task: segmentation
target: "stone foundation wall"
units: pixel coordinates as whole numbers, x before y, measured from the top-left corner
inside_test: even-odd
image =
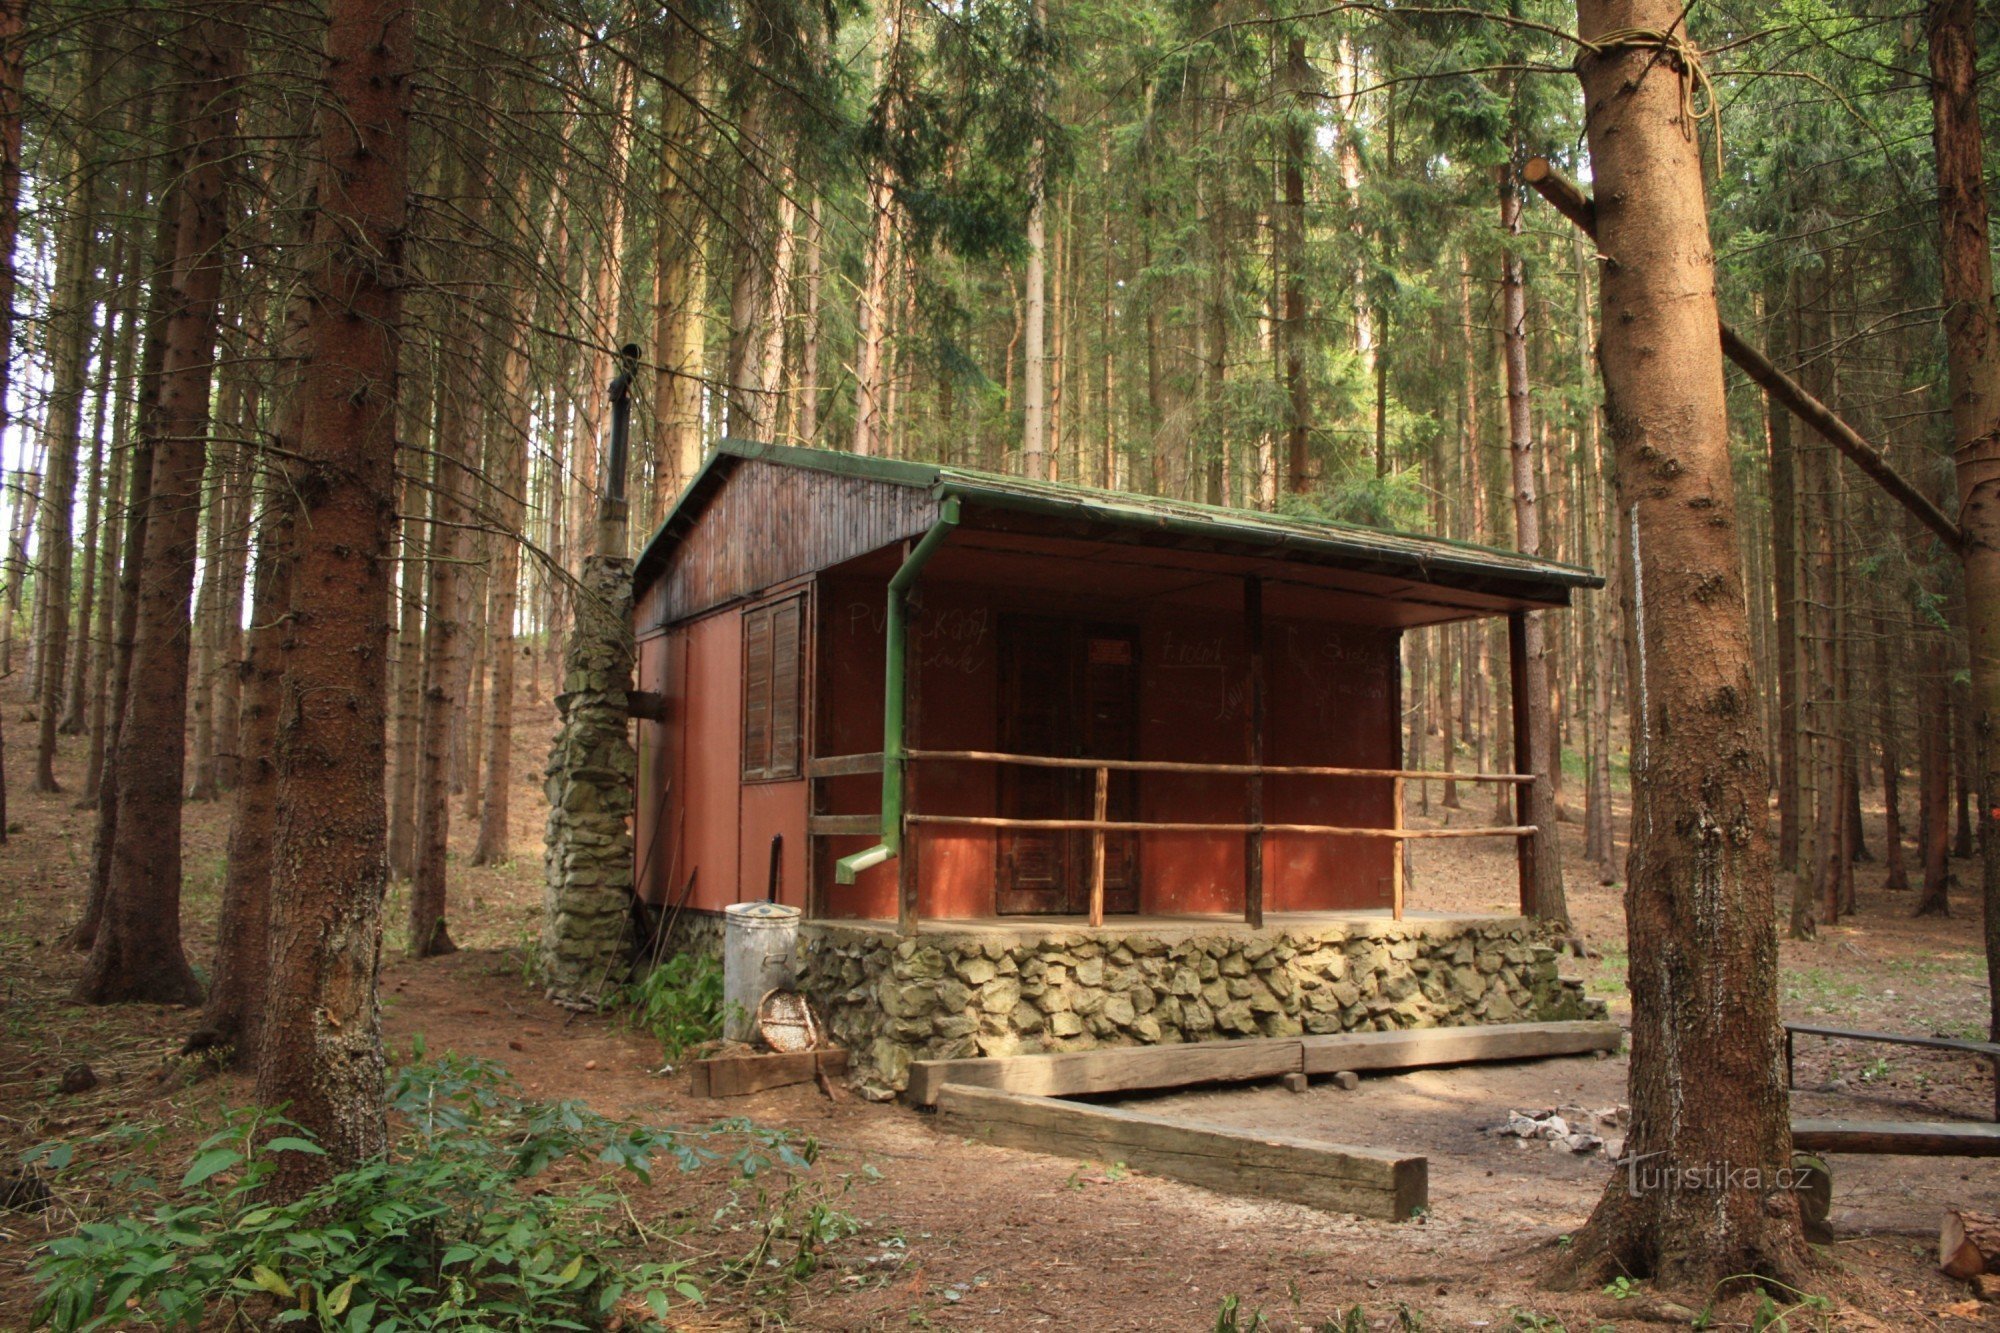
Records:
[[[725,930],[725,919],[722,913],[685,908],[672,922],[661,950],[661,959],[680,954],[697,954],[709,957],[720,963],[722,959]]]
[[[1540,922],[1510,918],[1412,922],[1360,921],[1298,929],[1225,926],[1137,931],[928,930],[913,939],[858,924],[810,921],[800,928],[800,983],[851,1057],[853,1072],[864,1094],[885,1099],[906,1087],[911,1059],[1007,1055],[1262,1036],[1603,1017],[1605,1002],[1585,996],[1581,981],[1559,975],[1555,933]]]

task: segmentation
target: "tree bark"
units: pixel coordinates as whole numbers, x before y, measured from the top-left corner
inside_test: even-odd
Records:
[[[1281,321],[1286,402],[1285,488],[1288,493],[1305,494],[1313,484],[1310,453],[1311,393],[1307,370],[1307,310],[1305,164],[1313,81],[1303,34],[1295,33],[1287,41],[1281,72],[1288,103],[1282,132],[1283,190],[1278,241],[1284,276],[1283,308]],[[1350,154],[1351,120],[1343,124],[1340,136],[1343,169]]]
[[[706,96],[707,76],[702,44],[674,25],[663,25],[663,40],[667,41],[662,111],[661,172],[656,200],[657,226],[654,325],[655,386],[654,405],[660,440],[655,465],[654,513],[661,520],[702,463],[702,395],[705,367],[706,215],[696,178],[707,142]]]
[[[383,785],[385,656],[394,501],[393,476],[414,23],[409,0],[330,0],[318,136],[323,172],[312,236],[320,263],[310,270],[299,458],[300,538],[294,549],[291,641],[278,741],[278,816],[273,854],[271,987],[256,1087],[256,1098],[309,1130],[328,1155],[283,1154],[274,1189],[286,1197],[383,1152],[386,1142],[377,980],[386,871]]]
[[[469,481],[457,460],[466,448],[463,414],[448,387],[440,392],[440,425],[432,481],[429,556],[424,599],[425,617],[416,801],[416,834],[413,853],[409,925],[410,951],[418,958],[454,952],[456,947],[445,924],[447,899],[447,848],[450,819],[449,785],[451,725],[457,702],[453,692],[464,652],[460,614],[460,559],[467,508],[462,493]],[[440,349],[444,366],[454,364]]]
[[[1550,1273],[1564,1285],[1597,1285],[1620,1273],[1707,1298],[1728,1279],[1798,1280],[1809,1262],[1796,1200],[1777,1175],[1791,1160],[1788,1098],[1780,1076],[1776,933],[1772,916],[1765,749],[1758,716],[1730,457],[1723,371],[1698,130],[1683,119],[1692,50],[1629,37],[1632,32],[1678,34],[1683,8],[1672,0],[1579,0],[1579,33],[1590,46],[1578,60],[1599,208],[1599,249],[1603,254],[1600,353],[1625,536],[1634,810],[1626,898],[1633,1005],[1628,1171],[1614,1176],[1588,1222]]]
[[[81,420],[87,388],[96,300],[96,184],[99,174],[96,126],[109,44],[101,22],[89,26],[73,168],[63,186],[68,206],[57,247],[49,353],[53,375],[43,428],[45,467],[41,497],[41,536],[38,558],[37,604],[42,627],[36,680],[38,733],[33,791],[51,793],[61,790],[53,770],[71,643],[74,496],[76,491]]]
[[[184,957],[180,937],[181,832],[191,599],[206,448],[220,287],[228,261],[227,172],[236,151],[237,106],[246,23],[234,3],[203,10],[189,30],[186,60],[193,78],[188,167],[173,200],[175,238],[153,447],[153,474],[143,546],[129,684],[117,752],[117,810],[103,912],[77,995],[86,1002],[195,1003],[202,991]]]
[[[1523,616],[1526,718],[1531,752],[1515,757],[1521,771],[1533,775],[1534,782],[1519,788],[1521,821],[1538,829],[1532,839],[1530,901],[1523,908],[1534,916],[1571,928],[1565,895],[1553,774],[1559,752],[1552,711],[1545,621],[1539,612],[1529,611]],[[1540,509],[1528,381],[1525,290],[1522,260],[1513,247],[1521,233],[1521,184],[1511,164],[1500,173],[1501,228],[1511,240],[1502,257],[1502,305],[1508,423],[1517,550],[1539,556],[1542,547]]]
[[[500,531],[490,535],[493,546],[488,603],[489,656],[492,668],[488,712],[487,762],[473,865],[497,864],[508,860],[512,780],[512,732],[517,656],[514,634],[521,548],[519,535],[525,522],[526,459],[532,443],[527,334],[535,321],[536,303],[532,295],[519,298],[510,327],[501,378],[501,402],[506,414],[499,417],[494,503]],[[527,203],[528,181],[524,174],[519,191],[523,205]]]
[[[190,1039],[189,1047],[227,1050],[232,1066],[255,1069],[260,1054],[271,961],[270,904],[278,791],[277,746],[280,710],[286,706],[284,680],[291,623],[295,479],[281,460],[279,476],[265,487],[258,533],[250,635],[240,673],[243,679],[239,733],[243,753],[233,797],[224,883],[218,915],[215,965],[198,1032]],[[294,410],[293,420],[278,430],[282,450],[295,453],[302,425]]]
[[[887,163],[878,161],[868,175],[867,198],[869,225],[865,277],[858,296],[855,366],[855,411],[850,450],[858,456],[880,453],[883,445],[885,384],[883,363],[889,314],[888,299],[889,274],[895,247],[896,204],[894,171]],[[902,53],[903,0],[891,0],[882,7],[882,45],[877,68],[877,91],[883,105],[883,136],[894,135],[900,92]],[[1031,230],[1028,244],[1036,245]]]
[[[1949,915],[1949,795],[1951,772],[1949,735],[1948,662],[1945,633],[1933,627],[1925,632],[1926,649],[1918,683],[1918,843],[1922,878],[1921,893],[1913,915]]]
[[[1958,487],[1964,593],[1970,644],[1970,722],[1976,757],[1985,942],[1992,1005],[1990,1033],[2000,1041],[2000,828],[1994,793],[2000,793],[2000,317],[1996,317],[1985,185],[1972,0],[1935,0],[1927,24],[1941,231],[1942,287],[1955,467]]]

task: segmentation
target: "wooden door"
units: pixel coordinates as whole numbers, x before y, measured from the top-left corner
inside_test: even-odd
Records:
[[[1007,753],[1064,757],[1131,758],[1137,750],[1137,632],[1130,628],[1025,616],[1003,618],[1000,627],[1001,676],[999,734]],[[1084,831],[1020,830],[1001,833],[996,860],[996,910],[1002,914],[1080,914],[1087,912],[1092,861],[1092,836]],[[1095,776],[1092,770],[1001,765],[998,812],[1004,817],[1034,819],[1089,819],[1093,813]],[[1106,912],[1136,912],[1138,903],[1138,862],[1136,837],[1122,834],[1106,837]],[[1114,819],[1133,819],[1137,808],[1137,774],[1112,773],[1108,793],[1108,816]]]

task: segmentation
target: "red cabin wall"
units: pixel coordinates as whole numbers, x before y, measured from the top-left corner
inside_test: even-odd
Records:
[[[634,828],[640,881],[649,903],[673,905],[692,874],[695,882],[687,906],[715,912],[731,903],[764,898],[768,887],[771,837],[782,836],[780,901],[803,907],[807,878],[807,784],[804,779],[745,782],[742,778],[742,613],[748,602],[687,622],[641,642],[638,686],[663,696],[665,722],[640,725],[640,806]],[[811,656],[802,664],[810,680]]]

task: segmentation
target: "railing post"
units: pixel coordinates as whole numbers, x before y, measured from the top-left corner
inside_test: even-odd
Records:
[[[1392,840],[1392,915],[1394,920],[1401,921],[1404,917],[1406,885],[1405,864],[1406,840],[1399,836]],[[1392,780],[1392,828],[1400,835],[1405,828],[1405,779],[1398,777]]]
[[[1249,776],[1248,822],[1252,827],[1245,837],[1245,923],[1257,929],[1263,925],[1263,825],[1264,817],[1262,764],[1264,760],[1264,632],[1261,579],[1253,574],[1244,580],[1245,631],[1249,654],[1247,692],[1248,763],[1257,770]]]
[[[1089,923],[1092,927],[1101,927],[1104,923],[1106,847],[1106,830],[1101,826],[1107,821],[1108,805],[1108,768],[1101,766],[1095,770],[1094,820],[1097,825],[1092,834],[1092,872],[1090,884]]]

